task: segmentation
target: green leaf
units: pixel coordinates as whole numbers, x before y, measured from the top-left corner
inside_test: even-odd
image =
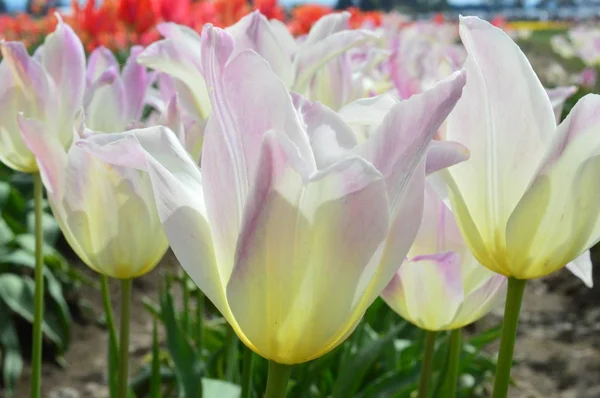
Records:
[[[68,264],[66,260],[52,245],[48,244],[48,242],[44,242],[43,247],[44,261],[45,263],[58,264],[60,268],[66,269]],[[17,243],[19,247],[31,253],[35,253],[35,236],[32,234],[20,234],[15,238],[15,242]]]
[[[159,342],[158,344],[157,324],[156,318],[153,321],[152,357],[151,368],[150,393],[150,398],[162,398],[161,385],[160,360]]]
[[[0,344],[2,347],[2,357],[3,381],[5,396],[10,397],[14,394],[14,390],[17,382],[22,372],[23,366],[23,359],[21,354],[19,341],[14,323],[9,310],[4,303],[0,301]]]
[[[500,338],[501,334],[502,324],[501,324],[489,329],[482,332],[477,335],[467,339],[467,343],[473,346],[479,350],[492,343],[496,341]]]
[[[11,185],[8,182],[4,181],[0,181],[0,209],[3,209],[9,199],[12,189]]]
[[[0,277],[0,297],[11,310],[29,322],[33,324],[34,316],[34,282],[31,278],[12,274],[2,274]],[[57,345],[59,351],[63,352],[67,344],[68,336],[51,311],[45,311],[42,326],[42,330],[45,335]]]
[[[44,241],[45,242],[53,246],[57,241],[61,233],[59,226],[57,222],[53,216],[49,214],[44,212],[42,215],[42,221]],[[35,228],[35,216],[34,212],[28,212],[26,221],[27,225],[27,230],[30,234],[34,234]]]
[[[166,289],[161,295],[160,300],[160,304],[161,318],[166,330],[166,340],[168,349],[173,361],[175,374],[178,381],[179,395],[182,398],[196,398],[202,396],[202,384],[197,381],[201,379],[203,372],[203,364],[193,345],[188,340],[186,335],[180,326],[177,318],[170,289]]]
[[[56,311],[55,312],[57,319],[61,324],[66,336],[65,344],[68,345],[69,337],[70,333],[71,317],[69,308],[64,296],[61,283],[54,275],[48,267],[44,267],[45,286],[48,294],[53,300],[52,304]],[[33,253],[25,250],[16,250],[8,254],[0,256],[0,263],[8,263],[20,266],[25,266],[33,271],[35,268],[35,257]],[[19,238],[24,238],[22,234]]]
[[[360,348],[358,352],[347,360],[345,364],[341,369],[333,389],[332,398],[340,398],[353,397],[359,390],[362,380],[386,347],[392,344],[395,337],[406,327],[406,323],[402,323],[395,326],[391,329],[383,336],[372,341]]]
[[[15,235],[14,233],[3,218],[0,218],[0,246],[3,246],[9,243],[14,239]]]
[[[202,381],[203,390],[204,392],[202,396],[204,398],[239,398],[241,394],[241,387],[235,384],[221,380],[204,378]]]

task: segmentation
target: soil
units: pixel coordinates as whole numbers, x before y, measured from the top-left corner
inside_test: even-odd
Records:
[[[80,298],[93,313],[75,318],[72,325],[70,346],[64,356],[64,362],[61,366],[50,361],[44,362],[42,380],[42,398],[109,398],[106,376],[107,362],[106,350],[107,344],[107,333],[101,322],[103,314],[102,298],[99,290],[85,285],[80,292]],[[151,350],[152,338],[152,319],[143,304],[143,298],[147,297],[156,302],[158,298],[159,284],[166,268],[174,266],[177,262],[173,255],[169,252],[155,270],[141,278],[134,279],[132,297],[130,351],[131,374],[135,376],[137,368]],[[27,363],[14,398],[29,397],[30,367]],[[119,319],[120,290],[118,281],[111,281],[110,288],[115,320]],[[89,271],[84,265],[79,265],[85,273]],[[94,271],[89,270],[91,277]]]
[[[516,386],[511,389],[510,398],[600,398],[600,277],[596,276],[596,286],[590,290],[567,271],[563,270],[555,275],[528,283],[525,294],[515,354],[516,365],[513,370]],[[71,345],[64,357],[66,366],[62,367],[52,362],[45,362],[43,370],[43,398],[108,398],[105,370],[106,360],[107,333],[98,320],[102,311],[100,292],[92,288],[83,288],[80,297],[87,301],[95,313],[73,323]],[[142,297],[148,297],[157,301],[159,283],[165,268],[177,263],[174,257],[169,253],[158,268],[148,275],[135,281],[132,307],[130,354],[133,374],[149,352],[151,345],[152,320],[142,303]],[[502,318],[502,309],[496,309],[475,327],[481,330],[499,324]],[[27,363],[15,397],[28,397],[30,369]],[[118,319],[119,288],[116,282],[111,287],[115,315]],[[497,351],[497,345],[490,348],[492,353]]]
[[[588,288],[568,271],[564,269],[557,273],[542,279],[528,282],[524,297],[515,351],[515,365],[512,372],[515,383],[509,394],[509,398],[600,398],[600,276],[597,271],[594,276],[595,284],[593,288]],[[503,308],[497,308],[477,325],[481,330],[501,323]],[[596,264],[600,261],[600,251],[593,256]],[[497,353],[498,343],[489,348],[492,353]]]

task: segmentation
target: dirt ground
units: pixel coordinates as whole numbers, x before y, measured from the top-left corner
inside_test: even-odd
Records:
[[[515,357],[518,363],[513,372],[517,385],[510,393],[510,398],[600,398],[600,278],[596,278],[596,288],[588,289],[566,270],[543,280],[530,282],[527,287],[524,300]],[[108,398],[108,392],[105,379],[107,334],[93,316],[86,323],[74,322],[72,329],[71,345],[65,356],[66,368],[48,362],[43,365],[43,398]],[[152,325],[150,317],[142,304],[142,297],[146,296],[156,300],[161,272],[160,267],[173,266],[176,260],[169,255],[158,269],[135,282],[134,287],[131,333],[132,374],[135,374],[135,367],[150,350]],[[82,290],[82,296],[100,316],[102,306],[99,292],[90,288]],[[479,323],[478,328],[483,329],[499,323],[502,317],[502,310],[498,309]],[[16,397],[29,397],[29,368],[27,364]],[[118,318],[118,283],[111,284],[113,304]]]
[[[95,313],[85,315],[85,321],[80,320],[72,325],[70,346],[64,358],[66,364],[64,368],[52,362],[44,362],[42,385],[44,398],[109,398],[106,380],[106,362],[107,333],[99,321],[103,312],[102,299],[99,291],[90,287],[84,287],[81,291],[81,297]],[[137,368],[151,349],[152,339],[152,319],[143,305],[142,298],[147,297],[157,302],[159,285],[165,267],[174,267],[177,263],[172,253],[167,253],[160,265],[152,272],[134,281],[132,298],[130,352],[131,374],[135,376]],[[27,363],[15,397],[20,398],[29,396],[30,368]],[[112,281],[110,287],[114,313],[117,323],[119,318],[119,307],[120,299],[118,282]]]

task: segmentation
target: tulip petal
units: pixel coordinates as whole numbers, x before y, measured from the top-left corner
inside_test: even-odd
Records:
[[[397,273],[381,295],[388,305],[404,318],[422,329],[436,331],[445,329],[451,324],[463,302],[464,296],[461,275],[461,256],[454,252],[446,252],[446,253],[416,257],[403,263]],[[422,291],[426,285],[427,295]]]
[[[284,46],[282,39],[278,37],[278,33],[264,16],[258,10],[249,14],[226,30],[232,35],[235,42],[235,54],[248,49],[256,51],[259,55],[267,61],[273,70],[284,83],[286,87],[291,87],[294,79],[292,66],[291,55]]]
[[[385,176],[392,213],[411,175],[430,143],[432,138],[448,115],[460,97],[466,79],[464,72],[457,72],[434,87],[421,94],[414,96],[407,100],[398,102],[387,115],[378,129],[373,134],[359,149],[359,153],[376,167]]]
[[[127,112],[126,117],[128,122],[137,121],[141,119],[146,97],[146,93],[149,86],[149,80],[146,68],[138,63],[137,59],[139,55],[144,49],[140,46],[135,46],[131,48],[129,57],[123,69],[122,77],[124,88]]]
[[[367,162],[358,157],[348,158],[317,174],[306,183],[304,176],[292,167],[293,162],[281,140],[288,140],[284,135],[280,139],[272,132],[265,136],[257,172],[256,184],[249,200],[236,253],[236,264],[226,290],[232,311],[242,330],[257,352],[266,358],[287,364],[304,362],[324,354],[338,345],[362,314],[354,315],[352,304],[360,278],[365,266],[386,234],[388,218],[385,188],[380,174]]]
[[[44,119],[46,115],[44,111],[51,115],[50,107],[52,103],[50,100],[52,86],[45,71],[39,63],[28,55],[27,51],[22,42],[0,42],[0,49],[4,58],[3,64],[6,64],[12,73],[11,80],[11,84],[7,84],[8,87],[16,86],[21,90],[26,99],[29,103],[25,109],[18,110],[25,112],[25,116]]]
[[[357,144],[357,140],[353,131],[335,112],[318,102],[312,102],[297,94],[292,94],[294,105],[299,115],[304,128],[307,133],[315,159],[317,168],[322,169],[330,166],[343,158],[348,156],[350,152]]]
[[[172,24],[161,24],[158,29],[168,38],[154,43],[147,47],[138,57],[138,62],[145,66],[172,76],[188,87],[193,94],[198,114],[205,120],[211,112],[211,106],[204,78],[201,72],[200,39],[196,33],[188,28]]]
[[[22,90],[14,86],[9,88],[3,87],[4,90],[0,96],[0,161],[15,170],[28,173],[32,173],[38,171],[38,166],[35,158],[24,142],[17,121],[17,115],[27,109],[28,102]],[[9,67],[3,63],[0,66],[0,71]],[[8,85],[9,79],[1,80]]]
[[[449,117],[446,126],[446,139],[459,142],[469,148],[471,156],[470,160],[454,166],[450,171],[455,186],[461,191],[459,196],[456,192],[450,196],[456,199],[460,196],[466,202],[460,206],[453,201],[453,209],[467,208],[471,216],[469,223],[473,223],[481,238],[491,247],[505,239],[496,228],[506,225],[508,218],[532,180],[551,139],[551,135],[555,127],[555,118],[549,98],[524,54],[514,42],[501,30],[475,17],[461,17],[460,34],[468,53],[465,67],[469,78],[462,97]],[[467,223],[466,219],[459,215],[459,223]],[[463,233],[472,228],[462,225]],[[470,242],[477,238],[466,238]]]
[[[64,190],[64,173],[67,163],[66,151],[60,142],[57,136],[47,133],[44,124],[37,120],[33,119],[26,119],[22,114],[18,114],[18,124],[24,142],[36,158],[43,183],[50,194],[63,196]]]
[[[553,110],[555,114],[556,121],[558,124],[561,120],[561,117],[563,110],[565,102],[567,99],[577,92],[577,86],[566,86],[564,87],[558,87],[551,89],[547,89],[547,93],[551,102]]]
[[[486,282],[477,289],[468,294],[452,323],[452,329],[463,327],[476,321],[488,313],[494,308],[500,306],[506,295],[507,283],[507,278],[499,274],[491,277],[487,277]],[[492,272],[479,265],[479,267],[490,273]]]
[[[97,47],[90,55],[86,75],[87,84],[92,84],[100,78],[104,72],[110,68],[112,68],[117,74],[120,69],[119,64],[111,50],[104,47]]]
[[[339,110],[338,114],[354,131],[360,143],[365,141],[375,132],[389,112],[399,101],[397,97],[389,93],[385,93],[374,97],[358,99],[345,106]]]
[[[351,48],[359,46],[377,38],[374,33],[364,30],[345,30],[333,34],[316,43],[302,43],[295,55],[293,63],[295,74],[295,81],[292,90],[303,94],[308,88],[310,81],[318,70],[324,65],[331,60],[342,54]]]
[[[600,229],[600,185],[596,183],[600,167],[600,137],[597,133],[598,127],[581,134],[570,142],[559,159],[538,176],[517,206],[510,218],[506,229],[507,249],[510,254],[503,274],[523,279],[531,279],[547,275],[561,268],[574,259],[598,240]]]
[[[111,83],[100,85],[93,85],[94,91],[90,93],[89,100],[85,109],[86,125],[94,130],[108,133],[122,131],[126,128],[128,122],[127,105],[128,107],[125,89],[122,79],[117,74]],[[100,77],[106,76],[103,73]]]
[[[218,252],[224,256],[220,264],[233,265],[233,259],[228,259],[233,253],[241,224],[243,210],[254,175],[261,143],[265,133],[270,130],[284,132],[296,147],[307,165],[307,170],[315,170],[314,160],[308,139],[302,130],[288,91],[265,61],[253,51],[245,51],[232,58],[228,58],[233,50],[233,41],[228,32],[206,25],[202,35],[203,68],[213,104],[213,113],[206,127],[202,158],[202,167],[206,178],[204,186],[209,217],[215,229],[214,236]],[[257,104],[256,93],[261,93],[261,101]]]
[[[465,245],[451,210],[434,189],[427,181],[425,188],[423,211],[423,215],[420,226],[414,241],[408,254],[409,258],[432,253],[443,253],[451,251],[461,254],[464,251]]]
[[[441,141],[433,140],[428,149],[426,155],[426,174],[428,175],[443,169],[465,161],[469,158],[470,152],[466,147],[459,143],[450,141]]]
[[[60,108],[64,118],[60,126],[67,126],[63,123],[70,123],[80,109],[82,104],[85,89],[86,79],[86,61],[83,46],[80,40],[71,27],[64,23],[58,13],[56,14],[59,21],[56,30],[45,38],[41,55],[41,63],[53,79],[56,86],[62,88],[59,92],[61,96],[61,101]]]
[[[207,220],[206,209],[203,196],[202,175],[190,156],[179,142],[173,132],[161,126],[119,134],[97,135],[77,142],[78,144],[105,162],[121,166],[130,167],[148,171],[151,180],[159,216],[172,249],[183,267],[197,285],[230,322],[234,323],[226,303],[223,280],[216,263],[211,230]]]
[[[345,30],[349,30],[349,25],[350,13],[346,11],[330,14],[328,14],[317,20],[311,28],[303,44],[308,45],[313,45],[327,38],[333,34]]]
[[[591,260],[591,254],[589,250],[586,250],[585,252],[565,266],[570,271],[577,277],[583,281],[587,287],[592,288],[593,286],[593,279],[592,270],[593,264]]]
[[[600,187],[594,181],[594,174],[600,165],[600,136],[596,133],[600,128],[600,117],[597,111],[600,106],[600,95],[587,95],[579,101],[564,121],[558,127],[552,144],[540,169],[538,176],[511,216],[507,229],[507,242],[508,250],[517,262],[516,268],[520,261],[522,277],[527,278],[533,275],[544,275],[554,271],[573,260],[581,253],[596,243],[600,238],[600,203],[597,198],[600,197]]]
[[[93,269],[107,276],[121,279],[137,277],[146,273],[156,266],[164,254],[168,245],[157,212],[148,175],[137,170],[118,166],[107,165],[80,147],[72,146],[68,152],[67,168],[61,171],[65,173],[65,195],[51,197],[52,209],[67,239],[80,258]]]

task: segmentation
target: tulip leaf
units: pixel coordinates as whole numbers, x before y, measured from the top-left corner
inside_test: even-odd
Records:
[[[406,327],[407,323],[401,323],[391,328],[385,335],[378,338],[361,347],[357,353],[348,359],[340,371],[333,389],[332,398],[338,398],[351,397],[355,396],[359,389],[362,381],[368,371],[378,358],[386,347],[392,344],[395,337],[403,331]]]
[[[13,395],[16,384],[23,370],[23,359],[20,350],[20,346],[16,328],[10,314],[9,310],[4,303],[0,301],[0,341],[2,356],[3,383],[5,396],[9,397]]]
[[[70,331],[71,317],[68,305],[64,297],[61,284],[48,267],[44,267],[45,286],[48,294],[52,299],[52,305],[55,311],[45,310],[46,313],[50,312],[54,313],[61,324],[66,336],[65,344],[68,345]],[[17,266],[23,266],[34,270],[35,266],[35,257],[33,253],[25,250],[17,250],[0,257],[0,263],[6,263],[13,264]],[[20,235],[18,238],[24,237]]]
[[[239,398],[241,394],[241,387],[235,384],[225,381],[221,380],[204,378],[202,379],[203,393],[202,398]]]
[[[152,358],[151,367],[150,390],[150,398],[161,398],[162,396],[161,388],[160,355],[158,339],[157,326],[156,318],[153,320],[152,343]]]
[[[34,316],[34,281],[28,277],[11,274],[2,274],[0,277],[0,297],[11,310],[29,322],[33,324]],[[67,334],[51,311],[45,311],[42,326],[42,330],[45,335],[56,344],[60,352],[63,352],[67,344],[68,338],[68,331]]]
[[[60,235],[60,229],[57,222],[53,216],[49,214],[44,212],[42,214],[42,218],[43,236],[44,242],[52,245],[56,243]],[[35,220],[35,216],[34,212],[29,212],[27,215],[27,230],[30,234],[34,234]]]
[[[174,364],[174,370],[178,383],[180,398],[197,398],[202,396],[202,383],[198,382],[204,373],[203,364],[200,357],[186,335],[179,323],[177,317],[170,288],[168,288],[161,294],[160,301],[160,308],[161,318],[166,330],[166,342]]]
[[[14,239],[15,235],[14,233],[3,218],[0,218],[0,246],[4,246],[11,242]]]
[[[4,207],[8,201],[10,197],[12,190],[12,188],[8,182],[4,181],[0,181],[0,209],[4,209]]]

